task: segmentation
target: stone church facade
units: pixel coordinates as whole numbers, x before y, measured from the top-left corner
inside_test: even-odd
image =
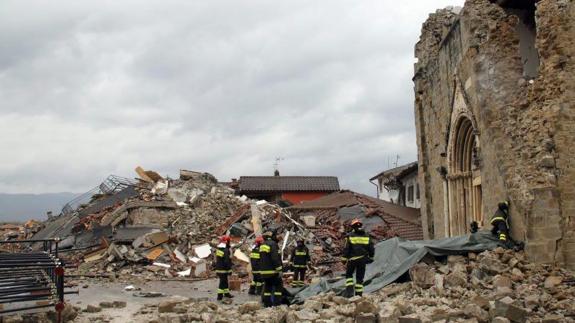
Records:
[[[563,264],[573,269],[575,262],[575,0],[468,0],[462,9],[442,9],[431,15],[423,25],[420,39],[415,48],[416,63],[414,76],[415,110],[419,166],[418,177],[421,189],[421,211],[426,237],[439,238],[468,233],[470,221],[477,221],[484,226],[489,226],[489,219],[500,201],[509,200],[513,238],[526,242],[527,255],[534,261]]]

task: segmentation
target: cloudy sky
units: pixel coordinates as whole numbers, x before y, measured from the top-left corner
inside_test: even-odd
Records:
[[[421,25],[430,12],[448,5],[461,5],[463,0],[262,1],[179,0],[87,1],[1,0],[0,8],[0,193],[81,192],[95,186],[110,173],[133,178],[136,165],[176,177],[180,168],[211,172],[222,181],[243,175],[272,175],[275,157],[282,157],[280,168],[282,175],[338,175],[342,187],[372,194],[376,191],[367,179],[384,169],[400,155],[400,164],[416,160],[416,151],[412,91],[413,47],[419,36]]]

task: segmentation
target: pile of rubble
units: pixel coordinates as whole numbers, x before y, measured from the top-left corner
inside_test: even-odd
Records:
[[[572,301],[575,296],[575,281],[573,273],[546,265],[536,265],[526,261],[523,253],[500,249],[464,256],[450,256],[442,262],[431,259],[426,259],[410,269],[411,282],[392,284],[375,293],[349,299],[329,293],[307,299],[303,304],[264,309],[256,302],[228,306],[202,300],[176,298],[142,308],[136,316],[137,321],[148,322],[364,322],[522,322],[575,322],[575,306]]]
[[[275,222],[282,211],[279,207],[265,202],[251,200],[244,196],[236,196],[234,190],[220,183],[210,174],[182,170],[179,179],[165,179],[156,173],[138,168],[139,182],[111,194],[94,194],[87,203],[83,204],[67,219],[54,218],[47,222],[47,228],[52,229],[50,222],[64,222],[63,226],[73,226],[68,230],[58,227],[48,238],[62,238],[60,245],[65,258],[78,266],[73,274],[91,276],[111,274],[148,279],[171,277],[188,277],[205,278],[209,276],[212,259],[212,252],[219,236],[228,232],[232,234],[237,250],[235,254],[240,272],[247,272],[249,246],[248,242],[254,239],[256,230],[261,231],[261,225],[270,222]],[[253,213],[257,213],[259,227],[254,230]]]
[[[253,241],[263,230],[274,229],[286,240],[281,242],[283,255],[287,255],[297,236],[307,238],[315,252],[325,254],[329,257],[335,257],[341,252],[326,245],[323,236],[316,237],[310,229],[293,217],[289,211],[277,205],[236,195],[234,189],[223,183],[219,183],[212,174],[182,170],[179,179],[164,178],[155,172],[142,170],[139,166],[136,170],[139,176],[138,183],[122,179],[123,186],[108,193],[92,193],[75,211],[49,219],[45,224],[46,229],[40,233],[40,238],[60,238],[61,253],[75,269],[70,274],[88,277],[106,277],[113,276],[134,279],[203,279],[212,277],[213,251],[218,242],[218,237],[224,234],[231,234],[234,260],[234,272],[242,279],[247,279],[250,271],[248,257]],[[106,181],[105,186],[111,186],[113,181]],[[314,263],[324,259],[316,258]],[[110,177],[115,181],[119,177]]]

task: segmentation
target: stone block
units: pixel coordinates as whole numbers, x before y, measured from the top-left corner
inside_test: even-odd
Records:
[[[378,321],[378,319],[376,315],[372,313],[360,313],[362,314],[358,314],[355,319],[355,323],[377,323]]]
[[[398,322],[401,323],[422,323],[422,321],[420,317],[416,314],[409,314],[411,315],[402,316],[398,318]]]
[[[537,263],[549,263],[554,261],[553,257],[555,253],[556,245],[556,241],[552,240],[540,240],[538,241],[528,241],[526,245],[526,253],[530,261]]]

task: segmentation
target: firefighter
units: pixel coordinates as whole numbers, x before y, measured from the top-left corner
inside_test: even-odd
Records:
[[[493,227],[491,231],[493,235],[498,236],[500,242],[507,245],[509,238],[509,231],[508,216],[509,202],[505,201],[498,204],[498,208],[492,217],[490,222]]]
[[[305,245],[304,240],[300,238],[297,240],[297,244],[292,252],[291,257],[291,266],[294,272],[294,274],[291,286],[294,287],[303,287],[305,284],[305,275],[308,263],[310,261],[309,250]]]
[[[260,253],[259,251],[260,247],[264,240],[262,236],[258,236],[255,240],[254,246],[252,248],[250,255],[250,260],[252,271],[252,275],[253,277],[248,294],[253,295],[260,295],[263,283],[262,284],[261,276],[259,272]]]
[[[217,300],[222,300],[224,297],[229,298],[234,298],[230,293],[229,288],[228,277],[232,271],[232,264],[231,259],[230,244],[231,240],[229,236],[225,235],[227,236],[222,236],[216,250],[216,266],[215,264],[216,273],[219,278],[219,284],[217,292]]]
[[[346,264],[346,284],[345,297],[353,297],[355,291],[355,295],[362,296],[364,288],[363,283],[367,263],[372,263],[375,251],[372,240],[368,234],[362,229],[362,222],[358,219],[354,219],[351,223],[352,230],[346,238],[346,243],[344,251],[343,260]],[[355,271],[356,279],[354,284],[354,278],[353,277]]]
[[[259,248],[260,254],[259,270],[263,283],[263,287],[262,300],[264,307],[268,307],[281,305],[282,301],[282,281],[280,275],[282,272],[282,266],[280,252],[277,242],[277,238],[275,233],[269,232],[264,233],[264,241]]]

